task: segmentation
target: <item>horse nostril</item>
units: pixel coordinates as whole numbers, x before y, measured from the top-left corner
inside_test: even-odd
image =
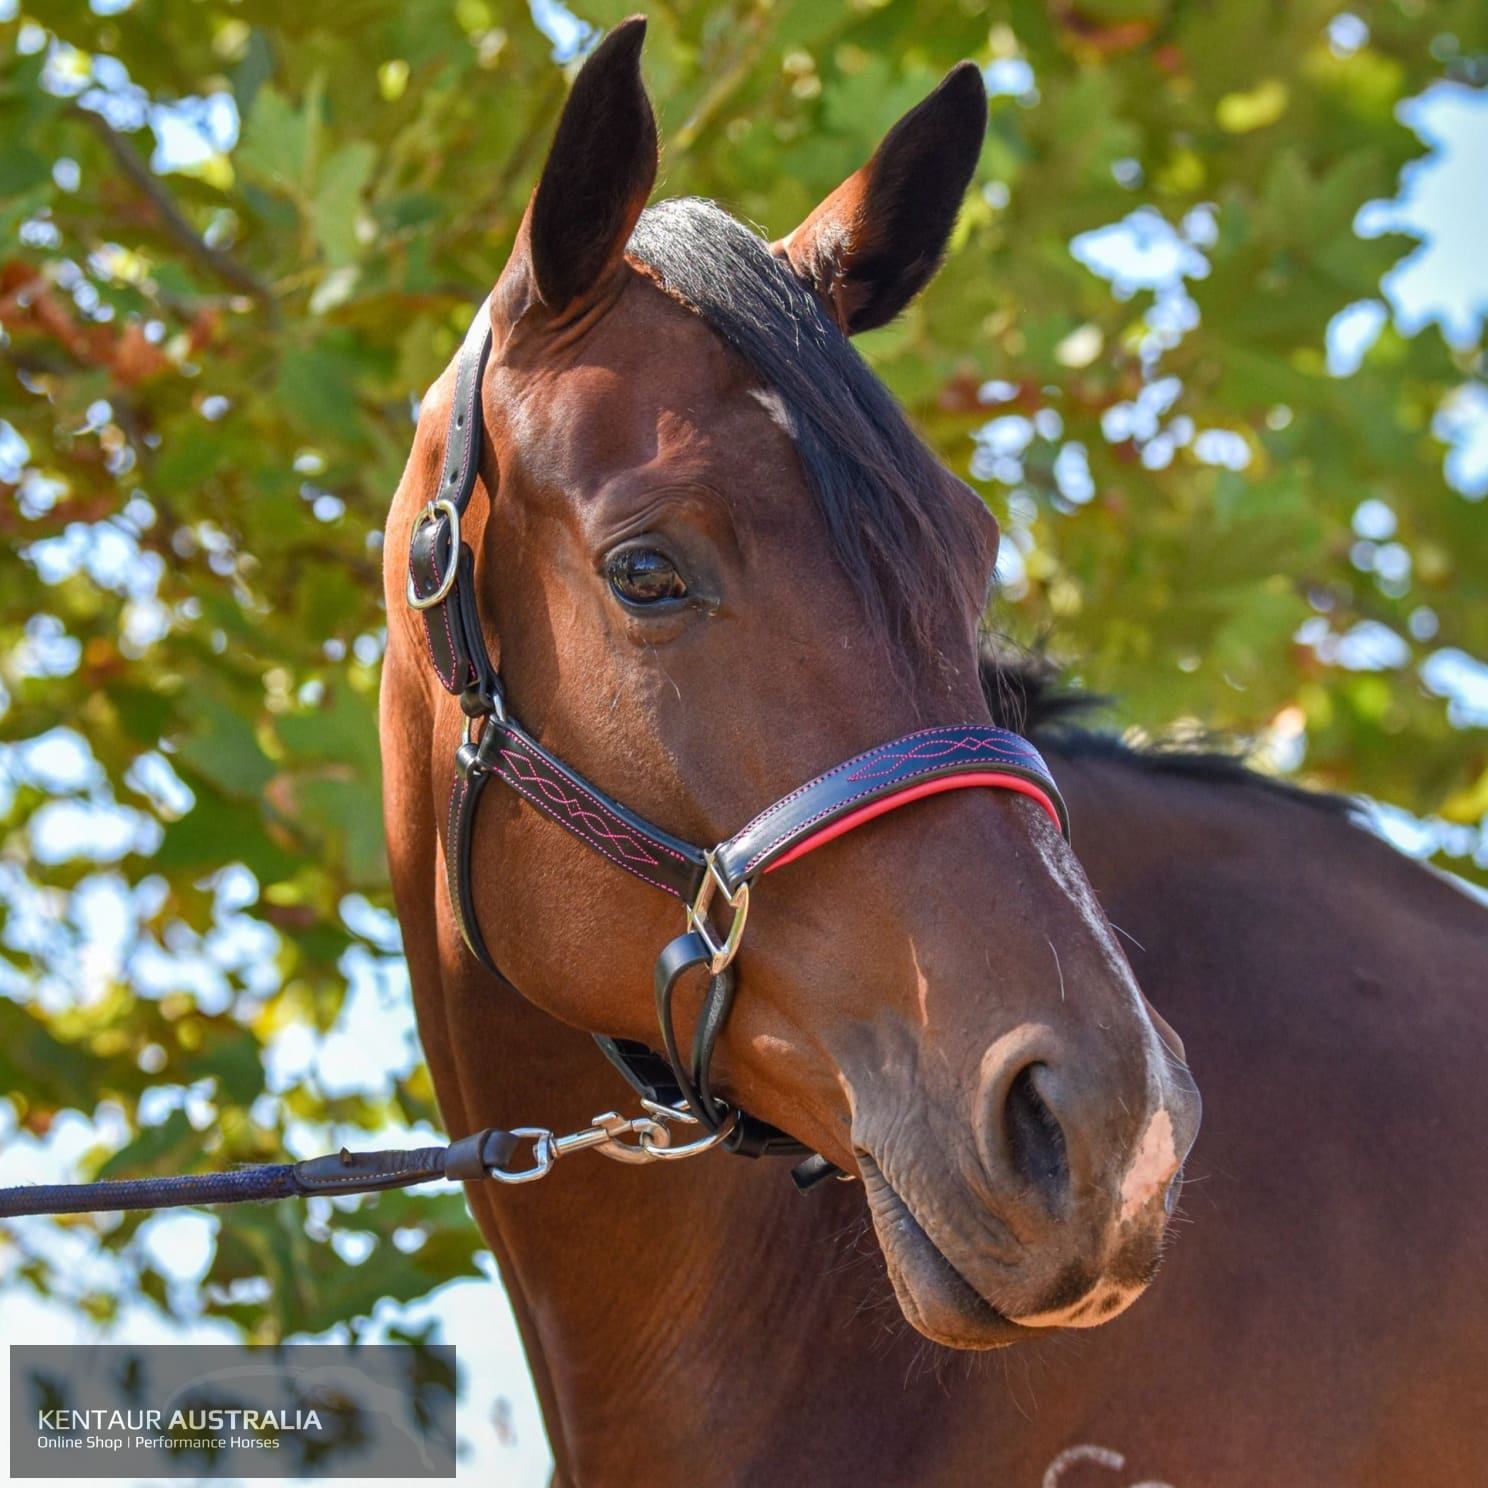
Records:
[[[1009,1158],[1014,1171],[1051,1204],[1058,1203],[1069,1187],[1069,1172],[1064,1133],[1058,1121],[1036,1088],[1035,1075],[1042,1066],[1031,1063],[1019,1072],[1009,1087],[1003,1114],[1003,1130]]]

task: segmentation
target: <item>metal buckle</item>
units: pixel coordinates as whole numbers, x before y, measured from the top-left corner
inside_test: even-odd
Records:
[[[709,971],[714,977],[727,968],[736,955],[743,935],[749,908],[749,884],[745,882],[732,892],[717,867],[716,850],[708,849],[704,854],[707,871],[694,902],[686,912],[688,930],[698,934],[710,952]],[[722,944],[716,941],[708,926],[707,916],[715,891],[721,891],[727,904],[734,912],[733,921]]]
[[[458,572],[461,546],[460,512],[450,498],[440,498],[427,503],[416,518],[410,537],[410,543],[423,524],[436,519],[441,512],[448,516],[451,526],[450,564],[448,570],[433,593],[421,598],[415,591],[413,574],[410,568],[406,583],[406,601],[413,610],[424,611],[442,602],[451,592]]]
[[[489,712],[476,714],[466,713],[462,729],[461,750],[468,750],[474,744],[473,760],[483,768],[489,768],[489,761],[484,754],[485,743],[490,734],[488,720],[493,717],[501,724],[506,724],[508,716],[503,697],[499,689],[493,695]],[[478,739],[475,732],[478,724],[482,725]]]

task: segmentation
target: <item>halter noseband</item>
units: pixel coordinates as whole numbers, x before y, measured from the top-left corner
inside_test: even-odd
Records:
[[[483,639],[476,602],[473,552],[461,538],[460,523],[475,489],[483,436],[482,383],[493,340],[488,301],[476,315],[458,356],[453,403],[438,491],[415,518],[410,547],[406,601],[422,615],[430,660],[443,688],[459,697],[467,722],[457,753],[445,835],[445,867],[456,922],[469,950],[489,972],[501,977],[477,923],[471,854],[476,810],[486,783],[498,777],[537,809],[616,865],[686,905],[686,930],[663,949],[656,963],[654,985],[664,1056],[637,1042],[594,1035],[599,1045],[643,1099],[669,1106],[684,1102],[707,1131],[723,1136],[723,1146],[746,1155],[809,1153],[796,1139],[714,1097],[709,1082],[711,1055],[733,1001],[733,962],[745,931],[751,888],[764,876],[884,813],[934,794],[969,787],[1004,788],[1034,799],[1068,838],[1066,807],[1042,758],[1029,742],[1005,729],[977,724],[922,729],[881,745],[818,776],[768,807],[732,837],[707,850],[672,836],[615,801],[544,748],[510,714]],[[673,988],[684,973],[703,967],[711,974],[687,1061],[677,1046],[672,1009]],[[815,1156],[797,1172],[803,1185],[837,1170]],[[711,910],[720,898],[732,914],[726,934],[714,931]]]

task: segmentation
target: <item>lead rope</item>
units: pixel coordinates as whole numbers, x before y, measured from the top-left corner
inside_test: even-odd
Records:
[[[709,1150],[729,1137],[734,1122],[727,1117],[717,1129],[682,1145],[672,1146],[672,1123],[698,1125],[691,1111],[642,1099],[646,1114],[628,1118],[610,1111],[595,1117],[586,1129],[560,1137],[547,1128],[485,1129],[444,1146],[356,1153],[347,1149],[295,1163],[248,1166],[227,1172],[65,1185],[21,1186],[0,1190],[0,1220],[26,1216],[115,1212],[264,1201],[335,1194],[358,1194],[405,1188],[429,1182],[493,1180],[510,1186],[545,1178],[560,1157],[589,1149],[615,1161],[630,1164],[680,1160]],[[528,1143],[531,1153],[526,1166],[512,1166]]]

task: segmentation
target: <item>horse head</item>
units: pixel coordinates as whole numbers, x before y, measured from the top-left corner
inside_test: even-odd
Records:
[[[998,547],[998,525],[981,500],[934,458],[848,340],[893,318],[935,273],[981,150],[987,106],[978,70],[963,64],[889,132],[872,159],[773,246],[707,201],[647,203],[658,168],[657,132],[638,68],[644,22],[613,30],[580,71],[513,250],[488,302],[491,348],[480,393],[483,504],[467,521],[481,626],[511,706],[547,749],[633,810],[686,842],[718,842],[811,776],[888,739],[941,725],[988,725],[976,645]],[[982,789],[941,793],[867,824],[756,885],[732,1012],[715,1049],[713,1088],[860,1177],[904,1315],[931,1339],[966,1348],[994,1347],[1042,1327],[1101,1323],[1131,1301],[1151,1278],[1200,1106],[1176,1036],[1146,1003],[1078,862],[1049,816],[1023,794]],[[678,929],[678,908],[507,791],[483,805],[472,888],[481,933],[505,976],[534,1004],[575,1027],[653,1043],[652,960]],[[417,513],[436,488],[454,393],[447,375],[424,400],[415,450],[387,532],[395,612]],[[431,689],[439,789],[462,721],[456,701]],[[391,648],[423,652],[412,619],[393,621]]]

